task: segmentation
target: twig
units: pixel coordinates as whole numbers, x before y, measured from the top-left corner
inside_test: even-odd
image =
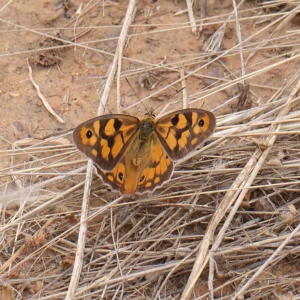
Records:
[[[82,268],[85,244],[85,240],[87,229],[87,222],[88,210],[90,194],[90,189],[92,180],[93,168],[93,164],[91,160],[88,161],[86,175],[86,179],[83,198],[81,220],[77,248],[75,261],[71,279],[68,291],[65,300],[71,300],[75,299],[75,294]],[[110,67],[110,70],[103,93],[101,99],[98,111],[98,115],[104,114],[104,110],[108,100],[108,96],[110,91],[113,84],[113,81],[117,68],[118,59],[122,52],[129,27],[134,17],[135,8],[136,4],[136,0],[130,0],[119,39],[118,44],[113,61]]]
[[[32,75],[32,69],[29,63],[29,59],[27,57],[27,62],[29,73],[29,77],[32,83],[36,89],[39,97],[42,101],[47,110],[56,118],[59,122],[64,124],[65,122],[61,117],[56,114],[50,105],[42,94],[39,87],[34,81]]]
[[[184,76],[185,74],[184,75],[184,70],[182,67],[180,70],[180,75],[182,79],[183,77],[182,82],[182,104],[183,108],[186,108],[187,106],[187,98],[186,81]]]
[[[121,68],[122,60],[122,52],[120,52],[118,56],[118,61],[117,76],[116,81],[117,79],[117,109],[118,113],[121,113],[122,109],[121,104],[121,90],[120,92],[121,86],[120,78],[121,76],[121,72],[122,66]]]
[[[192,33],[196,34],[197,29],[195,20],[193,11],[192,2],[191,0],[186,0],[188,12],[191,25]]]
[[[256,277],[266,268],[269,263],[294,235],[300,229],[299,224],[297,227],[287,238],[280,246],[269,258],[263,265],[251,278],[244,286],[239,289],[233,299],[236,299],[238,295],[242,294]],[[281,118],[287,114],[291,108],[291,103],[292,101],[299,91],[300,87],[300,80],[299,80],[292,92],[287,100],[286,106],[279,112],[277,119]],[[238,200],[227,219],[223,226],[225,228],[227,229],[229,225],[228,221],[230,222],[233,217],[232,212],[235,213],[238,208],[243,200],[245,195],[248,190],[246,189],[241,192]],[[276,139],[276,134],[268,139],[267,146],[269,147],[263,152],[268,153],[273,145]],[[223,228],[222,228],[219,233],[215,244],[219,245],[221,242],[222,237],[223,239],[224,232]],[[260,169],[262,164],[265,161],[263,159],[263,162],[258,164],[259,168],[251,173],[251,177],[255,177]],[[270,131],[275,131],[275,125],[270,126]],[[276,129],[276,131],[280,130],[281,124],[279,124]],[[253,180],[250,182],[244,185],[250,186]]]
[[[227,229],[231,221],[244,198],[261,167],[270,151],[276,139],[276,135],[267,138],[268,142],[266,143],[268,147],[265,150],[257,149],[252,156],[232,185],[230,190],[227,192],[212,219],[207,229],[191,273],[186,286],[180,299],[188,299],[191,292],[195,284],[206,265],[204,262],[207,258],[208,254],[208,250],[216,229],[220,222],[231,205],[235,202],[235,204],[231,211],[218,235],[217,239],[212,247],[211,252],[215,251],[220,244]],[[279,113],[277,118],[280,118],[288,113],[291,108],[291,103],[293,98],[297,93],[300,87],[300,80],[297,84],[286,103],[286,105]],[[275,131],[274,129],[276,125],[271,125],[268,131]],[[276,131],[279,130],[281,125],[279,124]]]
[[[265,262],[253,275],[243,287],[239,289],[232,299],[232,300],[239,299],[240,299],[239,296],[245,292],[248,287],[249,287],[256,277],[260,275],[266,268],[267,266],[271,264],[272,260],[274,260],[279,254],[282,250],[298,232],[300,229],[300,224],[298,224],[298,225],[287,237],[281,244]],[[287,256],[289,253],[289,251],[288,250],[284,256]]]
[[[281,24],[285,23],[286,17],[287,16],[283,15],[278,18],[278,19],[264,27],[255,34],[257,35],[263,31],[267,32],[267,30],[269,30],[274,27],[274,25],[278,24],[278,25],[274,31],[266,38],[264,40],[257,44],[256,49],[261,49],[270,42],[275,33],[276,32],[281,28]],[[246,60],[246,64],[248,63],[250,59],[254,56],[257,51],[258,50],[253,50],[248,56]],[[298,7],[295,7],[294,9],[290,11],[290,14],[294,14],[295,10],[296,12],[298,11]],[[248,40],[250,38],[247,38],[244,42]]]
[[[233,0],[233,6],[235,15],[236,27],[236,31],[239,42],[239,49],[241,65],[242,76],[246,75],[245,74],[245,66],[243,53],[243,49],[242,47],[243,43],[242,39],[241,30],[240,24],[238,16],[238,9],[235,0]],[[241,1],[239,4],[239,7],[243,2],[245,1]]]

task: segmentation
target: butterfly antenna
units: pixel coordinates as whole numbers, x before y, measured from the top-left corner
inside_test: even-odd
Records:
[[[152,109],[152,113],[153,112],[165,103],[165,102],[170,100],[184,89],[186,87],[182,87],[181,89],[177,91],[169,98],[164,100],[158,105],[154,108]]]
[[[139,98],[137,94],[127,78],[125,76],[125,80],[126,80],[128,84],[131,88],[139,102],[139,103],[143,103],[142,104],[147,112],[148,112],[148,110],[144,103]]]

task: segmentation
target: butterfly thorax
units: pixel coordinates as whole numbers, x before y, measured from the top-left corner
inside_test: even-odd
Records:
[[[147,140],[151,136],[154,131],[155,127],[155,120],[154,116],[150,115],[147,115],[140,121],[139,126],[139,135],[141,140]]]
[[[151,146],[156,139],[155,132],[155,117],[147,115],[142,119],[141,119],[138,125],[138,129],[137,133],[128,150],[128,156],[134,165],[139,169],[144,166],[149,164],[150,157],[149,153],[151,152]]]

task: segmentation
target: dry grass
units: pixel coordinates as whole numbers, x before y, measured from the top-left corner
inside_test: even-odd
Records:
[[[152,195],[129,198],[112,196],[102,184],[100,179],[94,179],[91,186],[87,183],[84,190],[85,167],[86,163],[71,144],[66,143],[65,137],[70,137],[70,132],[41,141],[32,139],[17,142],[11,150],[1,151],[1,155],[12,157],[11,166],[1,170],[2,182],[6,190],[0,198],[1,208],[1,269],[2,299],[65,299],[68,293],[68,299],[207,299],[243,299],[300,299],[299,266],[299,170],[300,166],[299,143],[300,124],[299,95],[300,79],[298,71],[281,88],[250,85],[249,96],[252,100],[252,107],[234,109],[242,92],[214,109],[218,122],[217,130],[203,148],[179,163],[172,179]],[[240,74],[230,74],[217,85],[202,90],[184,100],[192,107],[218,92],[239,84],[243,85],[270,70],[299,62],[299,32],[279,32],[299,10],[299,3],[295,1],[276,13],[259,15],[253,22],[265,21],[265,25],[253,36],[247,37],[237,45],[226,50],[211,48],[195,57],[177,56],[172,63],[161,65],[146,65],[141,69],[124,70],[118,73],[118,79],[133,77],[142,72],[175,72],[182,75],[170,85],[198,75],[199,70],[216,63],[225,64],[221,59],[235,55],[242,66]],[[250,61],[256,52],[272,49],[288,49],[293,48],[256,64]],[[238,18],[237,9],[232,14],[218,18],[236,23],[237,35],[244,20]],[[272,96],[265,103],[260,100],[256,88],[272,90]],[[261,40],[259,34],[265,30],[271,32],[268,40]],[[216,24],[217,20],[207,18],[207,23]],[[182,70],[192,67],[193,71],[183,74]],[[166,111],[170,106],[172,99],[161,111]],[[121,53],[114,58],[116,67]],[[87,217],[82,212],[82,198]],[[218,33],[211,39],[224,37]],[[166,23],[164,30],[171,30]],[[163,92],[166,88],[149,96]]]

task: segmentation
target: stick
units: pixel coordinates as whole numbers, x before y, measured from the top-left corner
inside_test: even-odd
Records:
[[[187,4],[188,13],[191,25],[192,33],[195,34],[196,34],[197,29],[195,20],[192,6],[192,1],[190,0],[186,0]]]
[[[91,185],[93,172],[93,164],[91,160],[88,161],[86,175],[86,179],[83,198],[80,231],[79,229],[78,243],[74,265],[70,283],[67,294],[65,300],[71,300],[75,299],[75,294],[82,268],[85,244],[85,240],[87,229],[87,220]],[[117,69],[118,58],[123,49],[128,31],[128,29],[134,17],[134,13],[136,4],[136,0],[130,0],[127,10],[123,26],[120,35],[117,48],[114,57],[112,64],[111,64],[109,73],[103,93],[101,99],[98,111],[98,115],[102,115],[108,100],[108,96],[110,91],[113,84],[113,80]]]
[[[183,108],[187,108],[187,94],[186,85],[186,81],[184,77],[184,71],[183,66],[180,70],[180,75],[182,79],[183,77],[182,84],[182,104]]]
[[[267,148],[263,150],[259,148],[256,150],[235,181],[232,185],[230,190],[226,194],[216,211],[208,227],[204,236],[191,273],[186,286],[180,299],[188,299],[199,277],[206,266],[209,246],[214,236],[214,233],[220,221],[224,216],[229,207],[235,202],[235,204],[232,208],[211,249],[212,254],[221,243],[226,230],[249,189],[252,183],[264,162],[276,139],[276,134],[267,138]],[[278,113],[277,120],[288,114],[293,100],[300,88],[300,80],[299,80],[286,102],[285,107]],[[236,293],[235,297],[239,296],[250,284],[250,280]],[[270,126],[269,131],[277,131],[280,129],[281,123],[275,128],[276,124]]]
[[[51,114],[61,123],[64,124],[65,122],[61,117],[57,115],[48,102],[42,94],[39,87],[35,82],[33,79],[32,74],[32,69],[29,63],[28,57],[27,59],[27,63],[29,71],[29,77],[32,83],[36,89],[39,97],[42,101],[42,102],[46,108],[50,113]]]

